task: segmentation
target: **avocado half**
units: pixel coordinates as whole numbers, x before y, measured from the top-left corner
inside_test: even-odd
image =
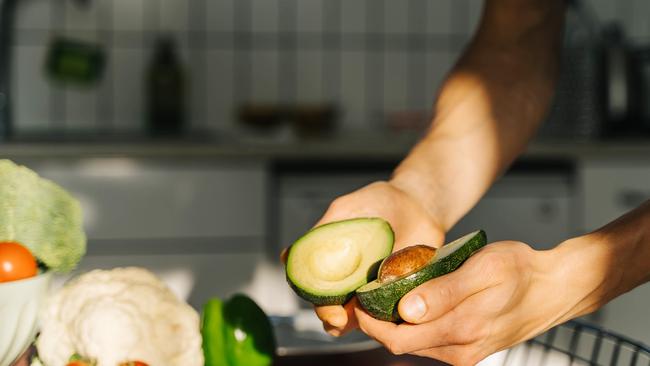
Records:
[[[380,262],[391,253],[394,241],[394,233],[389,223],[380,218],[357,218],[329,223],[312,229],[294,243],[289,249],[286,265],[286,277],[289,284],[300,297],[316,305],[337,305],[344,304],[353,296],[356,289],[376,278],[377,270]]]
[[[416,270],[404,274],[398,277],[383,281],[376,280],[356,289],[356,295],[363,308],[372,316],[380,320],[396,322],[401,321],[397,310],[400,299],[414,288],[434,278],[450,273],[456,269],[475,252],[487,244],[487,238],[483,229],[466,235],[438,249],[429,261]],[[391,256],[384,261],[384,263],[390,260]],[[399,255],[398,251],[392,255]]]

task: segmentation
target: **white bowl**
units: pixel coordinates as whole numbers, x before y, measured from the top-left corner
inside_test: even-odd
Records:
[[[32,278],[10,282],[0,283],[0,366],[9,366],[31,345],[38,330],[38,320],[39,312],[47,295],[51,277],[51,272],[46,272]]]

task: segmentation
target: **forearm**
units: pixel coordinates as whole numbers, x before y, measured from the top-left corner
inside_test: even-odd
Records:
[[[566,292],[567,298],[573,298],[573,306],[567,308],[562,320],[566,320],[592,312],[599,308],[614,298],[650,280],[650,200],[643,205],[593,233],[569,240],[549,252],[556,264],[558,277],[564,279],[562,285]]]
[[[434,118],[430,131],[396,170],[392,182],[425,204],[434,217],[440,220],[440,225],[448,229],[476,203],[493,182],[524,148],[543,118],[552,97],[558,62],[558,53],[563,17],[563,3],[559,1],[537,0],[490,0],[487,4],[478,33],[441,88],[434,110]]]

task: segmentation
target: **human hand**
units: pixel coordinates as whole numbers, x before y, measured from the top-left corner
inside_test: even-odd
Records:
[[[352,193],[340,197],[333,201],[324,215],[315,226],[335,221],[361,217],[380,217],[389,222],[394,230],[395,236],[394,252],[408,245],[425,244],[438,247],[444,243],[444,231],[435,218],[415,199],[389,182],[375,182]],[[357,322],[354,309],[358,307],[358,301],[354,298],[343,306],[337,305],[316,307],[316,313],[323,323],[324,327],[331,335],[338,336],[342,335],[357,327]],[[283,261],[286,259],[283,253]]]
[[[395,354],[413,354],[437,359],[455,365],[473,365],[491,354],[527,340],[561,322],[569,319],[576,305],[585,295],[567,284],[567,275],[558,264],[551,251],[536,251],[521,242],[500,242],[489,245],[471,257],[456,271],[429,281],[411,291],[400,301],[398,310],[405,323],[397,324],[376,320],[357,307],[354,312],[360,328]]]

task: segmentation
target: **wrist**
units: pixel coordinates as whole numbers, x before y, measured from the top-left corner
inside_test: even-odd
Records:
[[[554,266],[553,270],[558,280],[558,288],[566,302],[567,306],[564,310],[560,323],[595,311],[604,305],[616,296],[622,279],[622,274],[619,267],[614,262],[615,253],[612,253],[612,246],[608,245],[606,236],[599,231],[567,240],[548,252]]]
[[[442,211],[435,206],[435,202],[431,197],[435,189],[426,181],[427,177],[420,174],[415,170],[403,169],[398,168],[388,182],[391,186],[399,191],[415,203],[420,206],[437,225],[442,230],[446,232],[451,228],[446,225],[446,218]]]

